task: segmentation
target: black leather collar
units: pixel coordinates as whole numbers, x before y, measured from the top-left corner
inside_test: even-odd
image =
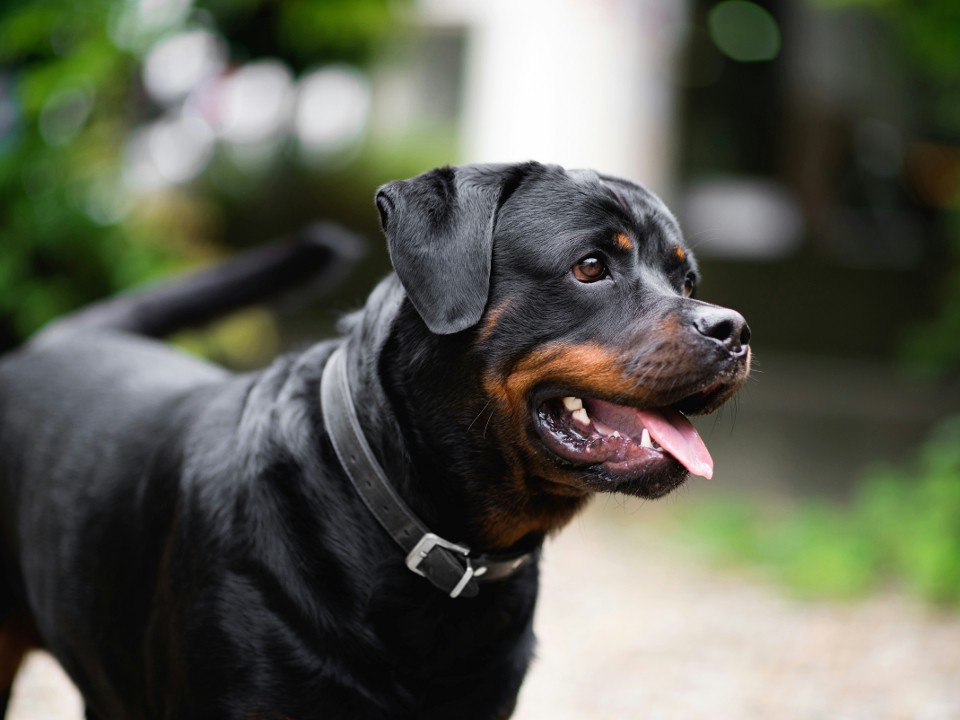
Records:
[[[321,384],[321,402],[324,421],[337,457],[363,502],[381,525],[406,554],[406,565],[412,571],[424,577],[452,598],[477,596],[480,583],[504,579],[514,574],[536,555],[536,551],[509,556],[493,555],[474,555],[466,545],[449,541],[431,532],[410,509],[392,486],[375,457],[362,431],[352,399],[347,372],[345,345],[341,345],[333,353],[324,369]]]

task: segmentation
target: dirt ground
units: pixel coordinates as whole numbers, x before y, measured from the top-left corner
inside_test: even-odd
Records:
[[[937,613],[894,594],[848,604],[794,601],[755,577],[713,569],[648,527],[644,520],[663,512],[648,505],[601,502],[546,547],[541,605],[538,609],[539,656],[524,687],[515,720],[622,720],[641,717],[659,720],[957,720],[960,716],[960,614]],[[11,720],[78,720],[82,717],[80,700],[51,657],[37,652],[30,659],[15,688]]]

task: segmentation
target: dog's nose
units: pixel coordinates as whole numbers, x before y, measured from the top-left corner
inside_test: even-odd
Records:
[[[702,335],[716,341],[733,353],[740,353],[749,342],[751,334],[750,329],[744,317],[734,310],[714,306],[698,307],[694,325],[697,331]]]

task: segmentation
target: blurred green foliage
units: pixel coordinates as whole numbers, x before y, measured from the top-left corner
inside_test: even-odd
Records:
[[[898,36],[909,59],[931,76],[934,81],[956,84],[960,78],[960,55],[957,51],[957,43],[960,36],[960,4],[950,0],[928,0],[921,2],[914,0],[813,0],[818,6],[830,8],[864,7],[875,11],[889,21],[890,26]],[[960,114],[954,120],[960,122]]]
[[[391,0],[284,0],[280,3],[266,0],[199,0],[195,5],[214,19],[215,24],[230,45],[234,58],[245,60],[254,57],[280,57],[297,72],[318,63],[345,62],[362,65],[370,60],[389,33],[396,28],[395,10],[401,9],[404,3]]]
[[[954,210],[943,219],[949,226],[948,235],[952,241],[952,246],[948,248],[946,263],[948,267],[938,291],[937,306],[940,310],[936,317],[917,323],[904,338],[901,356],[907,366],[917,372],[936,377],[956,377],[960,372],[960,210]]]
[[[262,174],[233,185],[229,198],[199,181],[185,193],[174,191],[134,202],[122,191],[124,142],[135,127],[158,115],[139,82],[142,55],[159,39],[187,27],[207,27],[225,36],[235,63],[263,57],[279,58],[295,71],[320,63],[343,61],[361,64],[369,60],[391,28],[398,3],[388,0],[206,0],[173,2],[44,0],[0,4],[0,350],[14,345],[53,317],[99,297],[222,254],[231,218],[272,178]],[[262,241],[287,228],[271,229]]]
[[[4,209],[0,233],[0,276],[0,344],[26,335],[45,321],[87,299],[124,286],[145,276],[144,268],[162,269],[170,254],[149,242],[126,243],[117,227],[98,223],[92,210],[99,193],[111,192],[104,184],[105,168],[116,163],[118,148],[114,138],[122,129],[123,96],[135,67],[132,58],[116,49],[106,36],[105,5],[94,2],[80,12],[67,3],[24,4],[0,13],[0,65],[5,72],[5,91],[17,116],[0,149],[0,203]],[[67,121],[55,122],[58,113]],[[83,275],[71,272],[83,267]]]
[[[877,468],[866,475],[849,507],[839,508],[815,500],[772,514],[760,510],[743,498],[696,506],[681,522],[684,532],[703,542],[721,561],[755,563],[802,597],[854,598],[893,582],[925,600],[940,604],[960,605],[960,415],[939,425],[922,449],[914,466]]]

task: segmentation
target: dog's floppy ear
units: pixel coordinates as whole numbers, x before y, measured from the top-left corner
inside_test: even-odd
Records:
[[[497,210],[519,183],[529,164],[519,165],[479,165],[438,168],[408,180],[388,183],[377,190],[376,201],[394,268],[414,307],[432,332],[438,334],[453,334],[469,328],[479,321],[487,301],[490,279],[494,225]]]

